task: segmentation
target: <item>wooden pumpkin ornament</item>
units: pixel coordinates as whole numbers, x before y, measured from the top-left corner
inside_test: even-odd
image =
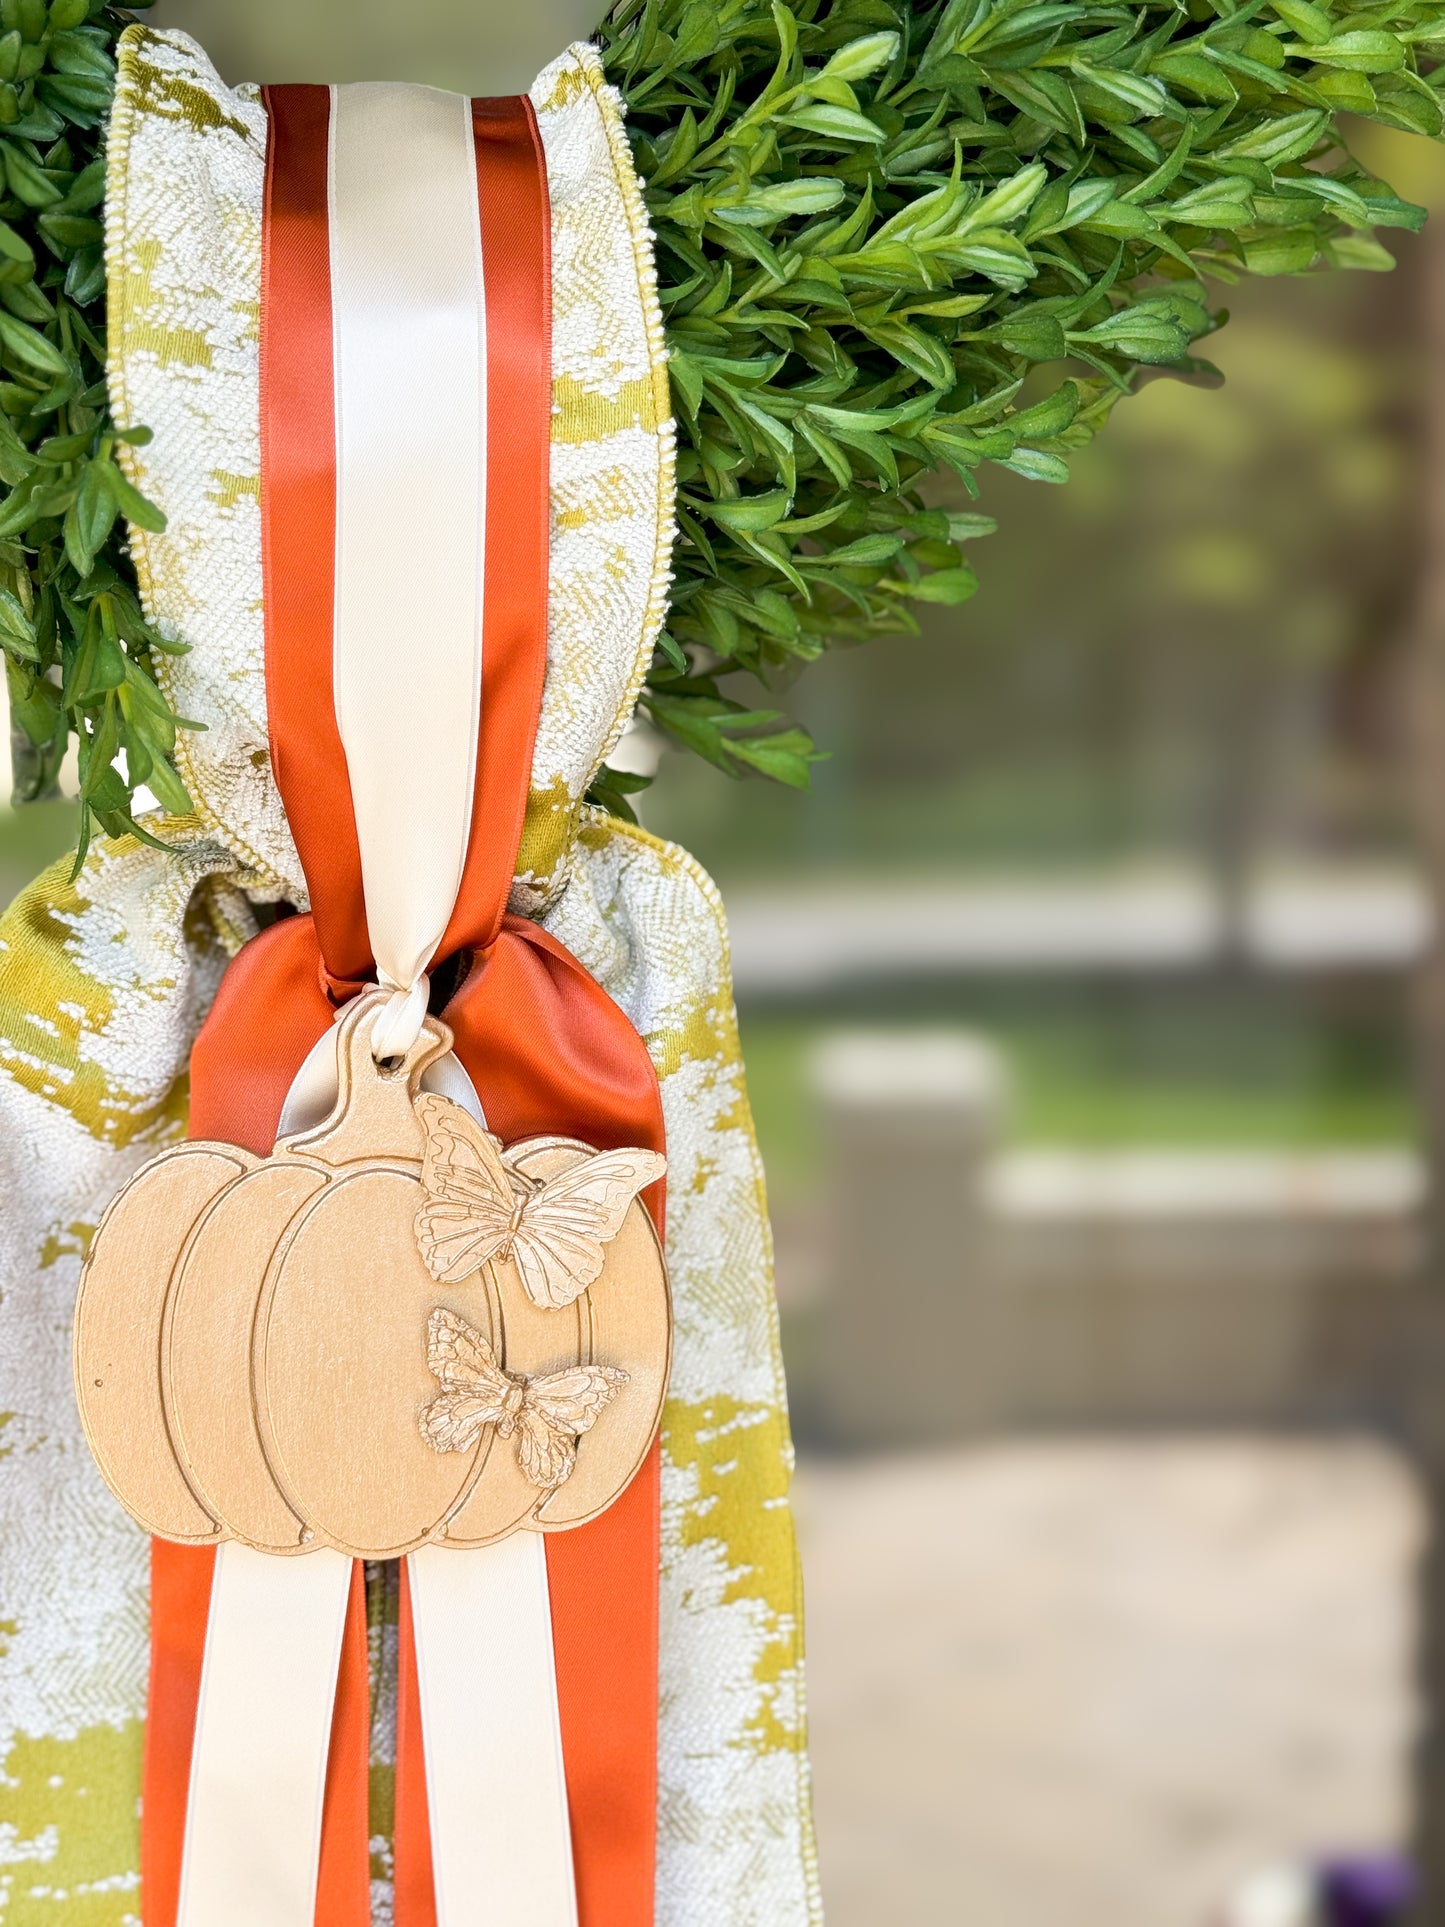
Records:
[[[387,994],[373,991],[349,1006],[335,1030],[338,1097],[324,1123],[283,1136],[264,1161],[230,1145],[192,1144],[156,1157],[119,1194],[102,1221],[82,1275],[75,1330],[75,1378],[82,1419],[101,1473],[135,1520],[157,1536],[195,1544],[231,1537],[265,1552],[294,1555],[322,1545],[359,1558],[394,1558],[430,1542],[460,1548],[488,1544],[518,1529],[563,1530],[597,1517],[631,1482],[655,1436],[671,1357],[670,1300],[661,1249],[639,1195],[666,1167],[660,1155],[635,1149],[606,1152],[557,1136],[502,1147],[464,1107],[421,1082],[452,1045],[445,1026],[431,1019],[404,1057],[378,1065],[370,1041]]]

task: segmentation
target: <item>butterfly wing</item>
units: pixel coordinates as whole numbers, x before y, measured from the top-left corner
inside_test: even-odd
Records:
[[[528,1381],[518,1425],[518,1453],[523,1473],[531,1483],[549,1492],[564,1483],[576,1466],[576,1438],[590,1429],[630,1375],[616,1367],[578,1366]]]
[[[428,1321],[427,1348],[428,1367],[445,1388],[421,1413],[420,1428],[423,1439],[439,1452],[469,1451],[485,1425],[498,1423],[505,1415],[512,1382],[497,1362],[493,1349],[479,1333],[453,1312],[438,1307]]]
[[[629,1378],[629,1374],[620,1368],[607,1366],[576,1366],[532,1379],[528,1384],[525,1396],[526,1407],[539,1413],[549,1425],[577,1436],[589,1431]]]
[[[605,1261],[605,1246],[616,1236],[637,1194],[664,1174],[667,1161],[658,1154],[636,1148],[600,1153],[543,1184],[522,1201],[518,1226],[512,1238],[512,1254],[530,1298],[542,1309],[563,1308],[573,1303],[600,1275]]]
[[[427,1331],[427,1366],[447,1390],[459,1389],[490,1393],[505,1401],[511,1382],[487,1340],[463,1318],[446,1308],[438,1307],[429,1317]]]
[[[525,1407],[518,1421],[517,1436],[518,1457],[524,1477],[535,1487],[548,1492],[556,1490],[570,1477],[576,1462],[576,1441],[565,1432],[553,1430],[535,1409]]]
[[[429,1272],[440,1284],[456,1284],[476,1271],[506,1245],[513,1232],[516,1192],[501,1158],[500,1146],[463,1108],[436,1093],[420,1095],[416,1107],[427,1136],[422,1171],[423,1200],[415,1218],[418,1243]]]
[[[423,1440],[439,1453],[467,1452],[472,1448],[485,1427],[496,1422],[499,1415],[495,1402],[485,1397],[462,1391],[449,1391],[441,1394],[426,1406],[420,1416],[419,1425]]]

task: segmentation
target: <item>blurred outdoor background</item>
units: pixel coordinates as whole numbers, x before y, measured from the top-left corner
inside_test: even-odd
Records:
[[[1445,1791],[1419,1741],[1428,1514],[1445,1490],[1433,1409],[1431,1170],[1442,1036],[1431,937],[1445,803],[1445,605],[1434,573],[1445,567],[1445,232],[1404,240],[1394,275],[1257,283],[1222,292],[1234,319],[1206,348],[1228,377],[1215,392],[1159,380],[1123,406],[1063,489],[992,476],[981,504],[1001,525],[974,553],[984,586],[971,605],[926,616],[924,636],[841,655],[810,670],[789,700],[834,754],[804,800],[664,757],[643,820],[692,848],[720,881],[732,916],[743,1036],[777,1224],[780,1305],[799,1438],[822,1871],[834,1927],[943,1920],[1013,1927],[1298,1927],[1308,1919],[1393,1920],[1405,1882],[1390,1864],[1426,1807],[1445,1825]],[[1445,206],[1445,158],[1387,135],[1376,162],[1411,197]],[[1306,1867],[1341,1859],[1361,1912],[1315,1913]]]
[[[1445,1541],[1444,1343],[1445,993],[1432,907],[1445,893],[1445,220],[1419,237],[1392,235],[1396,273],[1264,282],[1220,292],[1234,319],[1206,349],[1228,377],[1214,392],[1160,379],[1123,407],[1062,489],[991,473],[982,505],[1001,525],[975,552],[984,587],[971,605],[926,616],[925,633],[819,663],[787,699],[832,753],[806,798],[663,756],[642,819],[697,853],[729,900],[743,1036],[776,1221],[780,1304],[798,1436],[820,1850],[832,1927],[1287,1927],[1396,1918],[1402,1851],[1445,1866],[1445,1772],[1422,1709],[1445,1704],[1445,1590],[1429,1548]],[[1445,155],[1409,138],[1362,130],[1359,148],[1406,196],[1445,208]],[[69,833],[62,807],[0,820],[0,884],[17,887]],[[291,7],[285,62],[254,78],[299,77],[339,14]],[[1312,1869],[1328,1862],[1359,1911],[1321,1912]],[[157,16],[240,21],[233,0],[178,0]],[[436,56],[428,77],[468,85],[454,50]],[[651,768],[657,746],[633,738],[629,760]]]

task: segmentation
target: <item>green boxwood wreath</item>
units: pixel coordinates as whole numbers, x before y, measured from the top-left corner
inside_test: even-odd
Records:
[[[1054,483],[1146,367],[1205,374],[1191,347],[1224,319],[1209,309],[1209,286],[1236,276],[1392,265],[1376,230],[1424,220],[1350,155],[1340,119],[1360,115],[1433,138],[1441,134],[1445,0],[1361,7],[1300,0],[1144,0],[649,0],[622,0],[600,30],[609,74],[621,90],[654,224],[680,434],[680,524],[672,613],[642,699],[657,727],[724,770],[806,785],[813,743],[773,708],[737,699],[739,675],[763,692],[834,643],[909,632],[916,602],[961,603],[977,586],[962,546],[992,522],[926,506],[918,486],[934,470],[952,468],[971,492],[985,462]],[[117,440],[142,441],[145,426],[110,422],[104,379],[103,148],[117,35],[137,11],[96,0],[0,0],[0,635],[10,696],[18,800],[48,793],[72,735],[78,742],[84,837],[133,831],[132,791],[143,783],[173,812],[190,801],[170,759],[178,727],[152,677],[153,654],[178,647],[146,624],[126,551],[123,520],[159,526],[113,460]],[[605,771],[596,796],[622,812],[638,779]]]

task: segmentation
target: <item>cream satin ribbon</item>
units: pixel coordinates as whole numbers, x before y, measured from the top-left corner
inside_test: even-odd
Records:
[[[380,977],[398,992],[372,1039],[379,1057],[407,1048],[427,1011],[427,970],[454,908],[469,844],[480,712],[486,480],[486,307],[470,104],[462,98],[401,84],[332,89],[329,205],[337,420],[335,700],[359,835],[369,932]],[[411,1576],[439,1927],[575,1927],[577,1917],[543,1539],[526,1532],[496,1547],[471,1551],[429,1549],[412,1557]],[[227,1544],[218,1553],[193,1757],[179,1927],[313,1927],[321,1809],[350,1563],[326,1552],[279,1559]],[[331,1101],[337,1077],[324,1039],[296,1080],[283,1129]],[[426,528],[429,546],[402,575],[396,561],[399,530]]]
[[[231,1542],[217,1548],[188,1797],[178,1927],[312,1927],[318,1876],[324,1792],[337,1678],[352,1574],[352,1561],[330,1550],[285,1560]]]
[[[558,1707],[544,1538],[524,1531],[491,1547],[465,1552],[425,1547],[409,1560],[439,1927],[576,1927],[577,1914]]]
[[[392,1024],[378,1027],[377,1055],[403,1052],[417,1035],[426,1007],[424,977],[456,903],[470,834],[480,710],[487,451],[485,294],[471,103],[459,96],[407,85],[369,84],[332,89],[329,213],[336,403],[337,510],[334,684],[336,719],[347,759],[361,858],[369,934],[380,980],[398,991]],[[425,551],[415,551],[406,534],[425,530]]]

